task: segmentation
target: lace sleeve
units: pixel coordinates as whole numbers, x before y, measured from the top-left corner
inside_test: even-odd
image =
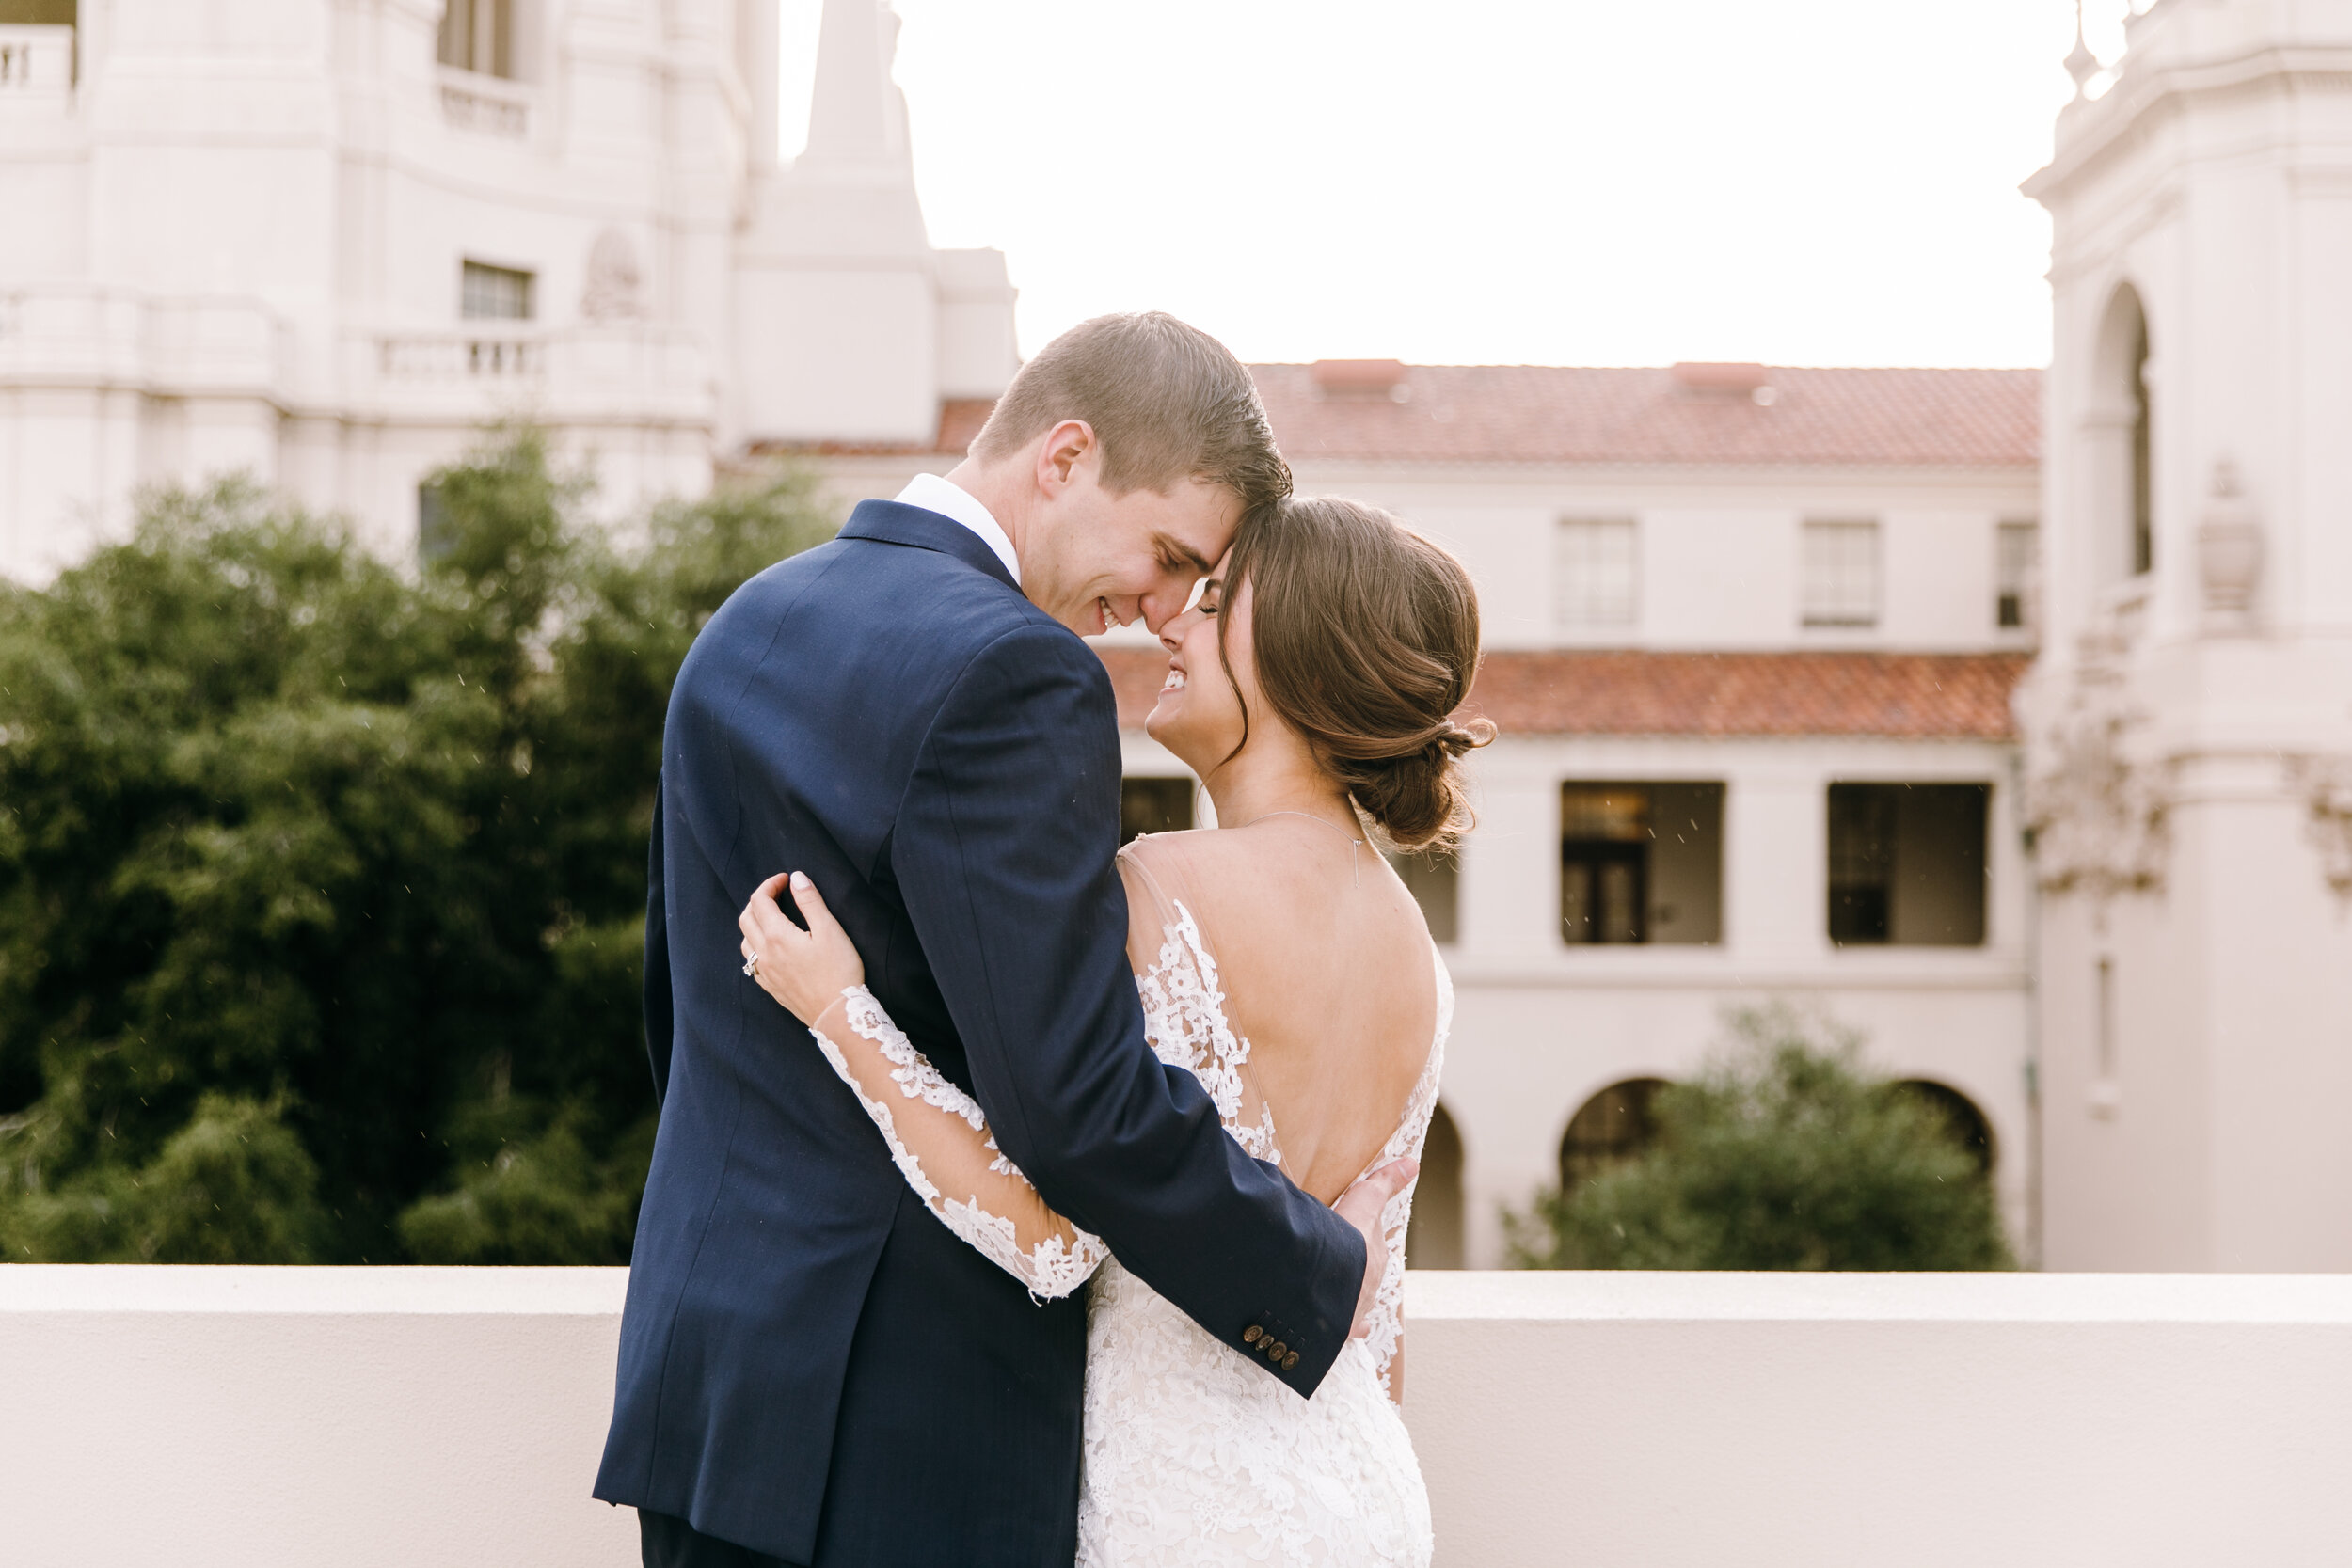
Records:
[[[1035,1299],[1067,1296],[1084,1285],[1109,1253],[1104,1243],[1054,1212],[989,1134],[983,1109],[917,1050],[865,986],[856,986],[820,1015],[811,1032],[826,1059],[853,1092],[884,1138],[895,1163],[912,1189],[950,1230],[1025,1285]],[[824,1031],[838,1007],[846,1023],[843,1044]],[[946,1192],[967,1192],[964,1199],[948,1197]]]

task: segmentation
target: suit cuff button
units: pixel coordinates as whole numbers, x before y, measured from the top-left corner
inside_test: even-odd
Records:
[[[1283,1370],[1287,1370],[1295,1369],[1300,1359],[1298,1353],[1290,1351],[1285,1356],[1282,1362]]]
[[[1256,1345],[1264,1336],[1264,1332],[1261,1325],[1252,1324],[1244,1331],[1243,1339],[1246,1344]]]

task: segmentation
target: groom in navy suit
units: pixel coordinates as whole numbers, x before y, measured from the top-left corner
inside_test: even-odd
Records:
[[[1129,920],[1116,869],[1120,768],[1112,688],[1082,637],[1136,618],[1157,629],[1225,549],[1245,509],[1285,494],[1290,483],[1248,374],[1220,344],[1168,316],[1104,317],[1065,333],[1020,372],[961,467],[856,509],[836,541],[771,567],[736,592],[696,640],[671,694],[652,848],[644,998],[660,1123],[628,1280],[613,1419],[595,1495],[638,1508],[646,1564],[1065,1568],[1075,1556],[1085,1295],[1041,1303],[944,1227],[904,1184],[868,1118],[797,1022],[739,971],[737,913],[765,876],[808,871],[868,961],[868,987],[920,1048],[985,1108],[1002,1148],[1059,1212],[1107,1241],[1122,1263],[1265,1373],[1310,1396],[1360,1318],[1386,1259],[1378,1215],[1399,1180],[1379,1174],[1328,1210],[1240,1150],[1196,1080],[1152,1056],[1124,950]]]

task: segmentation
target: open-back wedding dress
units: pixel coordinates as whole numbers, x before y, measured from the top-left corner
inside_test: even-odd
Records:
[[[1389,1386],[1401,1338],[1405,1245],[1412,1190],[1398,1194],[1383,1216],[1390,1252],[1365,1338],[1350,1339],[1311,1400],[1304,1400],[1216,1339],[1110,1256],[1103,1243],[1051,1213],[990,1139],[981,1107],[931,1067],[862,986],[817,1021],[816,1040],[875,1121],[906,1180],[943,1223],[1042,1297],[1066,1295],[1091,1280],[1078,1562],[1085,1568],[1156,1568],[1229,1562],[1346,1568],[1429,1562],[1433,1537],[1424,1483]],[[1120,858],[1132,902],[1158,922],[1159,951],[1137,979],[1150,1043],[1164,1062],[1190,1070],[1206,1088],[1228,1132],[1254,1158],[1283,1163],[1273,1107],[1257,1090],[1249,1039],[1238,1031],[1219,964],[1187,897],[1183,857],[1163,857],[1155,874],[1132,845]],[[1433,947],[1437,1022],[1424,1063],[1371,1168],[1422,1151],[1435,1105],[1453,1003],[1450,980]],[[835,1018],[885,1061],[897,1092],[868,1093],[844,1053]],[[933,1153],[922,1158],[909,1148],[910,1117],[955,1118],[964,1124],[943,1153],[935,1124],[921,1140]],[[1290,1352],[1268,1337],[1260,1349],[1277,1359]]]

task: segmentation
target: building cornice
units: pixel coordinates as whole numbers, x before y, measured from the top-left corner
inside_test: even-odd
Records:
[[[2080,108],[2070,126],[2062,122],[2060,142],[2050,164],[2021,183],[2022,193],[2046,206],[2074,180],[2106,159],[2156,115],[2170,112],[2187,101],[2236,95],[2272,84],[2288,92],[2310,91],[2352,94],[2352,47],[2295,45],[2258,49],[2227,57],[2177,65],[2129,64],[2108,95]]]

